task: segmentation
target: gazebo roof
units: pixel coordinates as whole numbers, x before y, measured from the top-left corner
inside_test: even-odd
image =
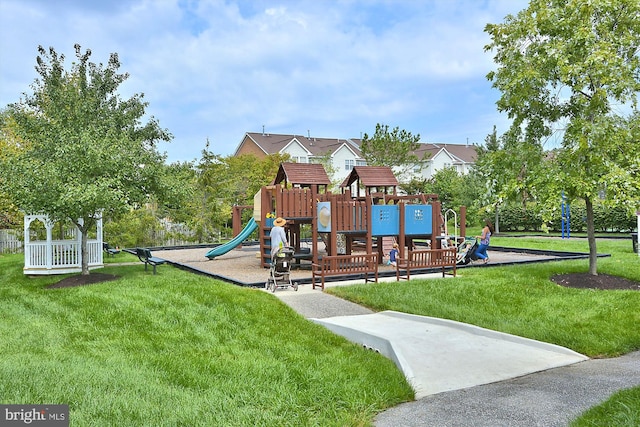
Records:
[[[272,184],[278,184],[284,181],[286,187],[288,181],[292,185],[298,185],[302,187],[310,187],[316,185],[323,185],[327,186],[331,184],[331,182],[322,164],[310,163],[281,163],[275,178]]]

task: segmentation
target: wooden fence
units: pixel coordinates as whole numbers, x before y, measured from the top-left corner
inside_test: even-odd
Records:
[[[23,252],[23,235],[21,230],[5,229],[0,230],[0,253],[16,253]]]

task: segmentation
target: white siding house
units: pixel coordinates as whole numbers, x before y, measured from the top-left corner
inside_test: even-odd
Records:
[[[333,174],[329,176],[332,182],[339,183],[350,173],[354,166],[364,166],[366,163],[359,148],[361,139],[320,138],[307,136],[258,133],[246,133],[236,150],[235,155],[252,154],[261,157],[271,154],[289,154],[293,162],[304,163],[315,163],[328,155],[334,169]],[[455,167],[458,172],[464,174],[468,173],[475,162],[476,154],[475,145],[441,144],[423,143],[415,153],[424,162],[414,167],[410,167],[407,173],[396,171],[399,182],[407,182],[413,178],[428,179],[438,170],[448,167]]]

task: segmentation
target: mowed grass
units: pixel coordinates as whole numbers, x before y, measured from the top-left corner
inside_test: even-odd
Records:
[[[419,280],[328,288],[328,292],[377,310],[393,310],[415,314],[449,319],[564,346],[591,357],[608,357],[617,356],[640,348],[640,292],[620,290],[610,291],[565,288],[550,281],[552,275],[588,271],[588,261],[584,260],[560,261],[500,267],[460,269],[458,278]],[[629,239],[614,240],[600,239],[598,243],[598,253],[610,253],[612,257],[598,258],[598,273],[621,276],[634,281],[640,281],[640,257],[633,252]],[[492,245],[498,246],[588,252],[587,239],[573,239],[567,240],[530,237],[506,238],[492,238]]]
[[[73,288],[45,289],[61,277],[26,278],[22,273],[23,259],[21,255],[0,256],[0,379],[0,402],[21,404],[69,404],[71,426],[210,426],[214,425],[245,426],[370,426],[375,413],[413,398],[413,392],[402,374],[389,359],[355,345],[298,315],[272,295],[258,290],[241,288],[164,265],[158,268],[158,274],[145,273],[142,265],[106,267],[101,272],[121,276],[115,281]]]
[[[570,427],[603,427],[607,426],[626,427],[636,427],[640,425],[640,387],[635,387],[630,389],[619,391],[606,401],[588,410],[570,424]]]
[[[588,260],[577,260],[499,267],[461,269],[457,279],[434,279],[395,283],[379,283],[374,285],[327,288],[328,292],[378,310],[391,310],[450,319],[564,346],[592,357],[612,357],[640,349],[640,291],[608,291],[563,288],[549,280],[555,274],[588,272]],[[640,426],[640,386],[616,393],[605,402],[590,409],[572,422],[571,427],[594,427],[609,426],[632,427]],[[598,253],[612,255],[598,260],[598,272],[640,281],[640,257],[634,253],[629,239],[599,239],[597,243]],[[589,252],[586,239],[565,240],[553,238],[527,237],[509,238],[493,237],[492,244],[498,246],[580,252]]]

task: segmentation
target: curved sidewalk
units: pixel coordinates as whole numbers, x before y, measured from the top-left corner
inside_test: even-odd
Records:
[[[374,424],[379,427],[420,426],[485,426],[490,427],[511,426],[563,426],[586,409],[605,400],[615,391],[640,385],[640,351],[618,358],[593,360],[565,348],[456,322],[394,312],[375,313],[368,309],[325,293],[311,290],[311,285],[301,285],[298,293],[290,289],[276,290],[275,295],[302,315],[357,343],[390,357],[403,371],[416,390],[416,401],[401,404],[378,415]]]
[[[605,359],[594,359],[509,380],[435,395],[396,406],[378,415],[374,424],[379,427],[419,426],[426,427],[459,426],[490,427],[554,427],[567,426],[570,421],[589,408],[606,400],[614,393],[620,390],[640,385],[640,350],[617,358]]]

